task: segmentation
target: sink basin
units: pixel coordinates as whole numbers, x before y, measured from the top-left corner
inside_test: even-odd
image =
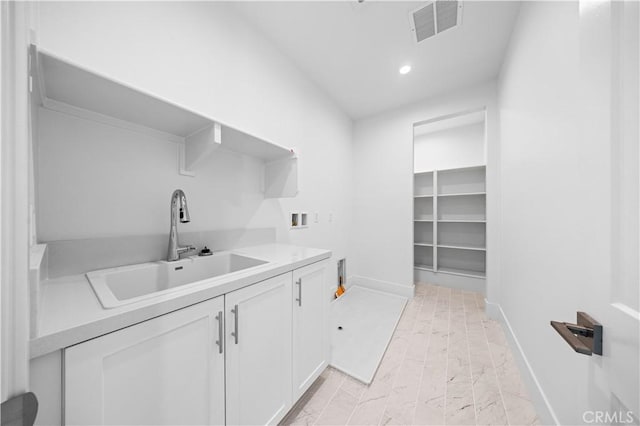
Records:
[[[195,256],[171,262],[161,261],[113,268],[89,272],[85,274],[104,308],[112,308],[167,293],[182,286],[214,278],[219,278],[266,264],[266,261],[229,252],[222,252],[210,256],[202,257]]]

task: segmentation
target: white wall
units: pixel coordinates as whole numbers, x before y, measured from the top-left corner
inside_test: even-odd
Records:
[[[357,121],[354,128],[354,155],[356,159],[354,173],[354,221],[351,251],[353,262],[351,273],[364,283],[387,283],[390,287],[399,286],[404,290],[413,288],[413,171],[413,124],[422,121],[448,115],[487,107],[487,197],[488,233],[487,244],[489,252],[487,268],[487,296],[492,297],[489,286],[499,282],[497,263],[499,259],[497,225],[499,192],[496,163],[498,159],[496,131],[495,83],[489,83],[475,87],[463,88],[447,95],[431,98],[423,102]]]
[[[181,105],[234,127],[284,146],[295,147],[299,154],[299,194],[295,199],[263,200],[258,191],[259,177],[258,166],[253,160],[228,154],[215,154],[199,171],[195,179],[176,174],[175,145],[69,117],[57,117],[60,123],[49,127],[52,131],[42,137],[40,189],[41,195],[40,240],[167,232],[169,198],[172,190],[181,186],[187,193],[193,223],[180,227],[185,230],[269,226],[278,227],[278,241],[333,249],[336,256],[346,256],[350,215],[352,154],[351,143],[352,122],[314,85],[262,36],[236,16],[228,5],[211,2],[41,2],[39,6],[38,42],[44,49],[80,65]],[[286,218],[289,209],[319,213],[320,222],[305,230],[288,231]],[[43,113],[43,126],[57,114]],[[63,130],[71,131],[72,137],[64,136]]]
[[[585,52],[602,49],[606,42],[604,37],[586,44],[581,38],[584,15],[579,2],[528,2],[523,4],[503,67],[499,83],[502,195],[502,249],[500,306],[548,403],[550,418],[544,420],[568,424],[584,424],[583,413],[588,410],[612,411],[612,400],[605,365],[615,360],[597,356],[589,357],[576,354],[549,325],[550,320],[573,321],[577,310],[585,310],[598,319],[598,308],[604,306],[610,284],[611,240],[611,181],[609,132],[603,132],[610,118],[605,114],[599,115],[600,108],[607,111],[606,79],[584,86],[590,69],[581,67]],[[595,93],[603,95],[597,108],[584,101]],[[590,122],[586,133],[580,132],[586,120]],[[591,2],[596,8],[609,2]],[[600,26],[598,32],[606,33],[606,26]],[[609,67],[600,60],[598,66]]]
[[[414,139],[414,171],[416,172],[472,166],[485,164],[484,129],[484,123],[478,123],[419,135],[416,128],[416,135]]]
[[[174,189],[182,187],[187,197],[191,220],[189,224],[178,224],[181,232],[280,225],[277,209],[270,206],[257,215],[264,200],[261,190],[262,174],[261,161],[250,157],[226,152],[217,152],[208,158],[197,170],[196,178],[181,176],[177,173],[177,144],[119,128],[40,108],[39,115],[39,178],[38,216],[39,239],[43,241],[134,235],[150,235],[168,233],[169,219],[169,199]]]

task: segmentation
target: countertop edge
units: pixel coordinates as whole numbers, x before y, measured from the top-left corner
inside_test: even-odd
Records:
[[[320,253],[298,260],[289,263],[277,265],[271,269],[257,272],[253,275],[237,279],[222,285],[206,287],[192,293],[175,295],[176,297],[153,304],[142,306],[138,309],[120,313],[113,316],[98,319],[92,322],[82,324],[34,338],[29,341],[30,360],[77,344],[157,317],[231,292],[257,283],[330,258],[333,254],[329,249]]]

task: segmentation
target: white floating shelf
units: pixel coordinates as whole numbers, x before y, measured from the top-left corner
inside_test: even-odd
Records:
[[[280,160],[297,160],[294,151],[241,131],[166,100],[77,65],[31,45],[32,60],[35,64],[31,82],[36,101],[45,108],[160,138],[181,144],[179,162],[179,173],[193,177],[195,168],[215,150],[220,149],[231,151],[261,159],[267,164]],[[285,177],[292,178],[291,169],[295,170],[295,185],[297,189],[297,167],[285,166],[288,170]],[[290,185],[286,185],[289,197],[294,192]],[[271,171],[270,175],[284,175]]]
[[[283,147],[251,135],[228,126],[222,126],[222,147],[232,151],[253,156],[269,162],[292,157],[294,153],[292,149]]]
[[[182,139],[194,133],[212,125],[212,121],[200,115],[155,96],[144,93],[129,86],[76,65],[43,51],[39,50],[36,57],[37,83],[43,107],[72,113],[74,109],[84,110],[85,117],[91,113],[95,119],[109,120],[108,124],[115,124],[115,120],[120,120],[128,128],[135,126],[141,130],[146,128],[160,133]]]

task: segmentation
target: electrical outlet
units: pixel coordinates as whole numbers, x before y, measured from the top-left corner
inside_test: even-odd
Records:
[[[316,211],[314,214],[314,223],[319,223],[319,215]]]

